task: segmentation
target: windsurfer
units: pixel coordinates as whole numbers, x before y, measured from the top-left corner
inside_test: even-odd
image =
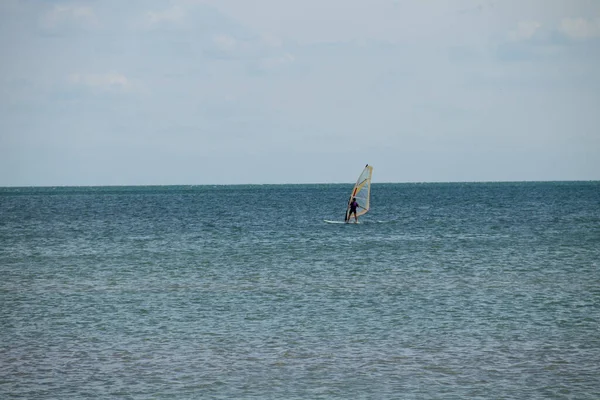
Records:
[[[356,224],[358,221],[357,212],[357,208],[360,207],[361,207],[356,200],[356,198],[353,198],[351,202],[349,204],[349,209],[350,209],[346,220],[347,224],[349,222],[352,215],[353,214],[354,214],[355,222]]]

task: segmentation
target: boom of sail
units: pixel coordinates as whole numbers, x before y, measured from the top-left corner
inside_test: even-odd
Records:
[[[367,164],[360,175],[353,189],[349,198],[346,213],[345,221],[349,220],[350,204],[354,198],[355,198],[360,207],[357,210],[357,217],[365,214],[369,211],[370,207],[371,177],[372,178],[373,167]]]

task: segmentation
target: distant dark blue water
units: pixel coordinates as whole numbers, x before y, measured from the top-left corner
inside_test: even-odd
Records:
[[[342,220],[350,185],[45,188],[0,188],[0,398],[269,399],[600,399],[600,182],[545,183],[374,184],[372,195],[372,211],[355,224],[327,224],[324,220]]]

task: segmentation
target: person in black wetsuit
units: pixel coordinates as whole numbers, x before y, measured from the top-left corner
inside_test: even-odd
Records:
[[[350,209],[348,213],[347,218],[345,222],[347,223],[349,222],[352,215],[353,213],[355,218],[355,223],[359,222],[358,221],[357,216],[357,208],[360,207],[360,206],[356,200],[356,198],[353,198],[351,202],[349,204],[349,209]]]

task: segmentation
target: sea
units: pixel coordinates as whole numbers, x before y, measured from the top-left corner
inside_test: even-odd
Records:
[[[584,182],[442,183],[372,184],[371,210],[356,223],[342,223],[351,185],[341,184],[287,185],[69,187],[0,188],[0,399],[600,399],[600,181]]]

